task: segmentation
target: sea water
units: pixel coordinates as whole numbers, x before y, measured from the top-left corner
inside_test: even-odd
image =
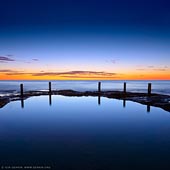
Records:
[[[37,90],[48,90],[48,81],[0,81],[0,96],[14,94],[12,93],[17,93],[19,92],[20,84],[23,83],[24,85],[24,91]],[[132,92],[147,92],[147,89],[148,83],[152,83],[152,92],[154,93],[165,94],[170,95],[170,81],[126,81],[127,85],[127,91]],[[70,89],[78,91],[93,91],[97,90],[97,85],[98,81],[51,81],[52,83],[52,90],[57,90]],[[101,81],[102,83],[102,90],[115,90],[122,91],[123,89],[123,85],[124,81]]]

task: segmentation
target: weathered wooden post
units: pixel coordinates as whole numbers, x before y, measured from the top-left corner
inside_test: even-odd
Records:
[[[49,82],[49,92],[51,95],[51,82]]]
[[[151,95],[151,83],[148,83],[148,95]]]
[[[20,84],[20,94],[22,98],[23,96],[23,84]]]
[[[101,82],[98,82],[98,91],[100,94],[101,90]]]
[[[124,90],[123,90],[125,94],[126,92],[126,82],[124,82]]]

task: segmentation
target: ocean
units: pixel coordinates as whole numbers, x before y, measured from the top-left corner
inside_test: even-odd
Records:
[[[22,82],[24,85],[24,91],[41,90],[48,90],[48,82],[50,81],[0,81],[0,96],[5,96],[19,93],[20,85]],[[147,89],[148,83],[152,83],[152,91],[153,93],[164,94],[170,95],[170,80],[164,81],[156,81],[141,80],[137,81],[126,81],[127,84],[127,91],[132,92],[147,92]],[[62,80],[58,80],[56,81],[51,81],[52,83],[52,90],[57,90],[70,89],[78,91],[93,91],[97,90],[97,85],[99,81],[70,81]],[[99,82],[103,83],[102,84],[102,90],[111,90],[122,91],[123,89],[123,84],[125,81],[121,81],[113,80],[111,81],[107,80],[103,80]]]

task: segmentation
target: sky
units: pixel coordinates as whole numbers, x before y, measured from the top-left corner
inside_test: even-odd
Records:
[[[170,1],[164,0],[88,0],[84,1],[82,0],[0,0],[0,80],[170,80]]]

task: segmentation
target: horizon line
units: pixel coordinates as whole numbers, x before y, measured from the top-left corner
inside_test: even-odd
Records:
[[[170,81],[170,79],[0,79],[0,81]]]

